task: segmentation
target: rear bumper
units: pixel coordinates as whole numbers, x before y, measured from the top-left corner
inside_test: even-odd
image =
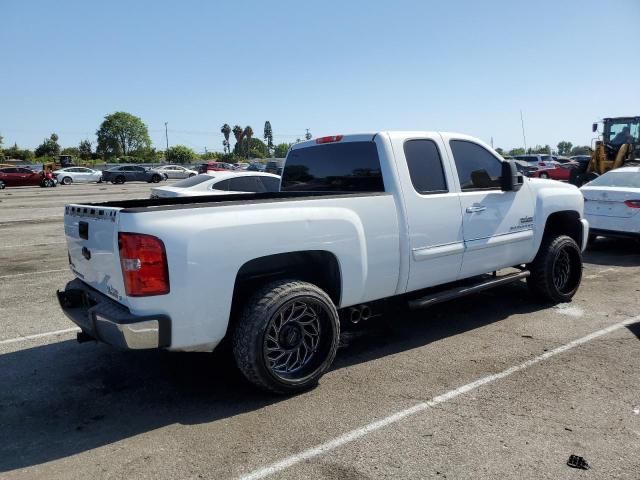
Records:
[[[171,319],[165,315],[154,315],[138,316],[131,314],[127,308],[112,300],[105,295],[91,288],[79,279],[75,279],[67,284],[64,290],[57,292],[58,300],[63,311],[68,318],[81,328],[85,334],[97,340],[122,349],[152,349],[169,347],[171,340]]]

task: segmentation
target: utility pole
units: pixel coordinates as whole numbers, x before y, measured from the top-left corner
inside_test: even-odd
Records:
[[[493,137],[491,137],[491,141],[490,143],[492,148],[494,148],[494,142]]]
[[[168,122],[166,122],[164,123],[165,127],[166,147],[165,154],[165,160],[169,147],[168,136],[168,132],[167,128]]]
[[[525,154],[527,151],[526,140],[524,124],[523,119],[523,115],[522,110],[520,110],[521,122],[523,139],[524,147]]]

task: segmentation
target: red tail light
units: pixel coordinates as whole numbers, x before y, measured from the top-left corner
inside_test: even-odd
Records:
[[[336,135],[334,136],[330,136],[320,137],[316,139],[316,144],[322,144],[329,143],[338,142],[342,140],[344,136],[342,135]]]
[[[640,200],[628,200],[624,202],[627,207],[632,208],[640,208]]]
[[[133,297],[160,295],[169,294],[170,288],[168,270],[165,248],[163,242],[156,237],[150,235],[131,233],[119,233],[118,240],[121,266],[123,275],[126,294]]]

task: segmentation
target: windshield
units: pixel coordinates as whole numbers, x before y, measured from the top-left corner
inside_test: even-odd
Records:
[[[640,143],[640,119],[629,119],[623,120],[613,121],[605,127],[605,138],[608,138],[608,143],[615,145],[620,145],[626,143]]]
[[[213,179],[214,177],[211,175],[196,175],[183,180],[177,182],[172,185],[172,187],[181,188],[186,188],[194,186]]]
[[[615,187],[640,188],[640,172],[626,172],[612,171],[595,179],[587,184],[589,186]]]

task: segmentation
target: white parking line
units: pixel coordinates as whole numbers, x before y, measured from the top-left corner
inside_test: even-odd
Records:
[[[76,327],[65,329],[60,330],[24,336],[3,340],[0,341],[0,345],[15,343],[21,342],[44,337],[51,336],[55,336],[67,333],[76,332],[80,331],[80,329]]]
[[[476,389],[482,386],[504,378],[597,338],[615,331],[640,320],[639,315],[577,339],[517,365],[511,367],[501,372],[484,377],[421,403],[395,413],[382,419],[346,433],[333,439],[304,451],[290,456],[265,467],[253,471],[241,477],[240,480],[252,480],[261,479],[282,471],[297,464],[329,452],[410,416],[414,415]]]
[[[0,279],[11,278],[23,276],[34,275],[51,273],[64,272],[70,272],[70,268],[65,268],[63,269],[47,270],[43,271],[29,272],[14,274],[12,274],[0,276]]]
[[[52,245],[63,244],[67,242],[63,240],[62,241],[38,243],[24,244],[4,245],[0,246],[0,249],[18,248],[21,247],[32,247],[41,246]]]

